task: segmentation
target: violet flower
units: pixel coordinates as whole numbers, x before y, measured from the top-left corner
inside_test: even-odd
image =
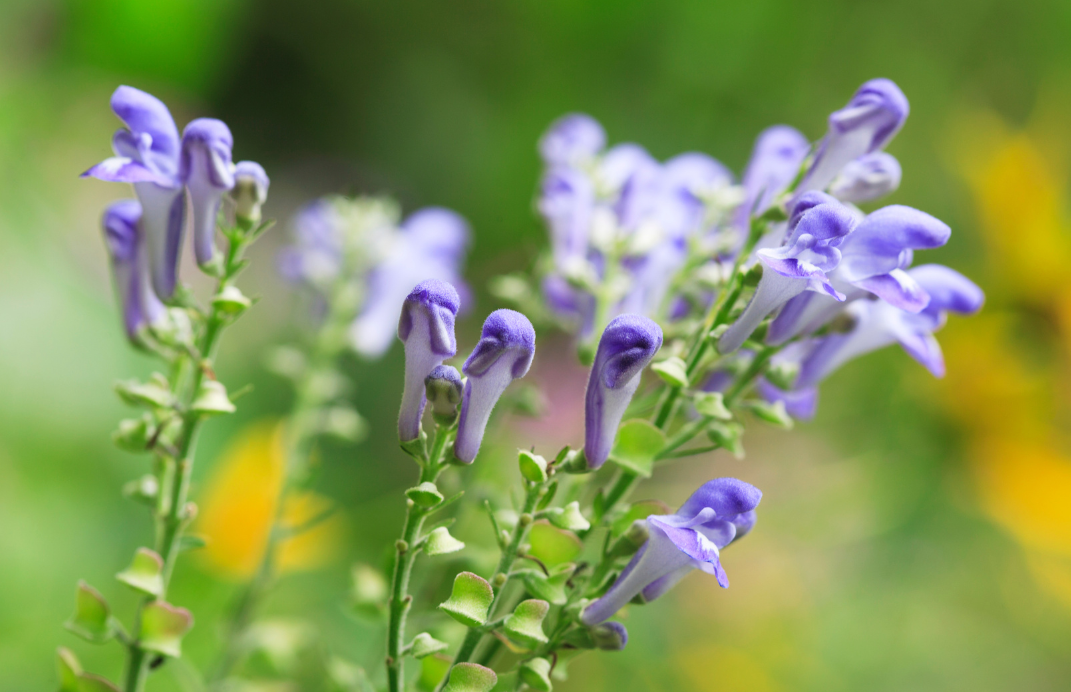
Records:
[[[784,390],[775,385],[764,378],[760,378],[757,383],[756,388],[759,395],[767,402],[772,404],[779,402],[784,403],[786,412],[793,418],[801,420],[810,420],[816,415],[818,400],[818,388],[814,386]]]
[[[765,317],[794,297],[808,290],[823,292],[841,301],[845,298],[831,285],[828,275],[840,262],[841,254],[836,246],[852,229],[856,221],[854,214],[844,206],[836,203],[823,203],[807,210],[799,217],[782,247],[758,250],[756,254],[766,267],[753,297],[739,318],[719,339],[718,350],[723,353],[730,353],[741,346]]]
[[[539,141],[539,151],[544,161],[549,165],[577,166],[591,160],[604,148],[606,141],[605,132],[599,123],[593,118],[585,114],[574,113],[563,116],[554,122]]]
[[[938,377],[942,377],[945,371],[942,353],[933,333],[944,325],[949,311],[966,316],[977,312],[984,302],[984,295],[980,288],[968,279],[950,268],[936,264],[918,266],[906,272],[930,297],[927,306],[916,314],[896,307],[883,300],[859,300],[847,307],[846,314],[853,322],[853,327],[846,333],[833,333],[818,340],[803,362],[795,387],[802,388],[814,386],[850,359],[898,342],[907,353]]]
[[[924,290],[904,269],[911,264],[914,250],[932,249],[946,244],[952,231],[947,225],[930,215],[910,207],[892,204],[867,215],[840,244],[841,261],[829,275],[831,286],[844,295],[847,302],[873,294],[896,307],[909,312],[918,312],[927,305],[929,298]],[[770,325],[767,341],[772,344],[782,343],[799,334],[813,331],[825,324],[843,309],[845,304],[816,293],[805,293],[792,299]]]
[[[460,305],[460,299],[454,287],[444,281],[433,279],[419,283],[404,300],[398,325],[398,336],[405,344],[405,380],[399,417],[399,435],[402,443],[419,437],[422,417],[426,402],[425,389],[425,380],[438,365],[456,353],[456,341],[454,333],[454,320]]]
[[[765,129],[757,138],[743,178],[746,197],[738,212],[737,224],[739,228],[747,230],[751,214],[760,215],[771,206],[795,178],[810,148],[810,144],[805,137],[794,128],[786,125],[778,125]]]
[[[454,450],[456,458],[465,463],[473,462],[478,453],[486,427],[495,404],[512,380],[522,377],[529,371],[535,352],[535,331],[530,321],[521,313],[507,309],[500,309],[491,313],[484,322],[480,340],[461,368],[466,377]]]
[[[852,97],[846,107],[831,114],[829,118],[829,132],[820,144],[809,170],[797,188],[798,192],[825,189],[849,163],[860,157],[883,149],[902,126],[909,113],[908,101],[897,85],[888,79],[873,79],[863,84]]]
[[[729,582],[720,562],[720,550],[750,531],[756,520],[755,510],[761,499],[762,492],[748,483],[732,478],[720,478],[705,483],[673,515],[653,515],[646,518],[650,538],[629,563],[607,593],[581,611],[580,622],[589,626],[604,622],[639,594],[646,601],[653,600],[670,589],[693,569],[699,569],[716,577],[720,586],[727,589]]]
[[[639,315],[627,314],[612,319],[601,336],[589,378],[585,398],[585,437],[584,454],[589,469],[597,469],[603,465],[611,452],[619,425],[627,407],[639,385],[642,372],[661,347],[663,340],[662,329],[651,319]]]
[[[110,258],[114,284],[120,301],[126,335],[137,344],[141,331],[165,319],[166,309],[152,290],[141,223],[142,213],[141,205],[135,200],[121,200],[111,204],[104,213],[102,223],[106,244]]]
[[[108,181],[132,183],[143,211],[142,224],[153,286],[159,297],[166,299],[171,297],[177,284],[178,265],[185,223],[186,204],[179,169],[180,140],[178,130],[167,107],[158,99],[143,91],[127,86],[120,86],[112,95],[111,108],[127,127],[114,133],[112,144],[116,156],[94,166],[81,175]]]
[[[223,195],[235,186],[235,167],[232,161],[233,138],[227,125],[220,120],[208,118],[198,118],[188,123],[183,134],[179,176],[188,189],[193,213],[193,246],[196,260],[202,267],[211,263],[217,255],[214,244],[217,216]]]
[[[549,170],[544,176],[541,184],[540,197],[537,203],[538,209],[548,225],[555,268],[560,272],[568,272],[568,262],[586,258],[595,200],[595,192],[593,183],[588,175],[577,169],[566,167],[556,167]]]
[[[883,197],[895,191],[900,185],[902,174],[901,166],[896,158],[887,152],[879,151],[858,158],[848,163],[829,186],[829,191],[832,196],[844,202],[859,203],[870,201]]]

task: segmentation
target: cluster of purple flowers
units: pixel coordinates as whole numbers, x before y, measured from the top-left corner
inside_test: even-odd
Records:
[[[842,364],[859,355],[896,342],[938,377],[944,373],[943,359],[933,333],[943,325],[948,313],[971,314],[985,301],[980,288],[954,270],[938,265],[912,266],[915,251],[940,247],[949,240],[950,227],[927,213],[896,204],[865,213],[854,205],[875,200],[898,189],[901,165],[883,149],[901,128],[909,112],[907,99],[892,81],[877,78],[862,85],[846,106],[830,115],[827,135],[813,147],[797,130],[781,124],[761,132],[738,189],[728,169],[703,154],[685,154],[659,164],[636,145],[622,144],[604,151],[605,135],[597,123],[585,115],[569,115],[554,123],[540,143],[546,168],[538,204],[552,236],[552,267],[542,282],[546,301],[557,314],[574,317],[584,329],[600,329],[600,300],[607,315],[634,310],[665,323],[703,316],[746,272],[761,278],[744,310],[730,312],[731,325],[714,325],[721,360],[712,367],[705,389],[725,391],[761,347],[776,347],[775,366],[792,376],[759,381],[759,394],[802,418],[814,413],[817,384]],[[623,290],[608,286],[624,276]]]
[[[217,271],[221,259],[215,247],[216,222],[224,194],[234,191],[236,200],[236,213],[240,222],[257,223],[270,182],[263,168],[253,161],[232,162],[233,138],[225,122],[203,117],[190,122],[181,135],[166,105],[154,96],[129,86],[120,86],[111,97],[112,110],[126,126],[115,133],[112,143],[115,156],[98,163],[82,175],[107,181],[133,184],[137,199],[114,202],[104,213],[103,225],[117,289],[120,295],[127,334],[135,341],[145,329],[160,324],[167,314],[163,303],[173,297],[179,282],[178,270],[184,236],[191,216],[193,248],[197,262],[209,272]]]
[[[433,279],[448,282],[459,288],[461,309],[472,301],[460,274],[472,233],[461,215],[445,208],[431,207],[416,211],[403,220],[396,205],[387,199],[369,197],[352,199],[330,195],[306,205],[296,216],[293,223],[293,243],[282,251],[279,258],[280,272],[291,282],[307,284],[325,296],[347,291],[355,303],[356,318],[350,328],[350,343],[356,351],[366,357],[380,357],[392,343],[398,314],[408,293],[418,281]]]

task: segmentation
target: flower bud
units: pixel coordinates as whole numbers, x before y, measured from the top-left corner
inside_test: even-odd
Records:
[[[628,635],[626,627],[618,622],[605,622],[590,628],[591,635],[596,647],[601,650],[612,651],[619,651],[624,649],[628,640]]]
[[[403,443],[419,438],[421,429],[420,422],[426,403],[425,380],[444,360],[456,354],[456,341],[454,333],[454,320],[460,305],[460,299],[455,287],[444,281],[432,279],[420,283],[410,292],[403,305],[398,328],[399,338],[404,342],[406,359],[405,378],[399,421],[399,435]]]
[[[266,201],[270,184],[270,180],[262,167],[258,163],[250,161],[241,161],[235,165],[235,186],[231,194],[235,202],[235,216],[238,223],[250,229],[261,221],[261,207]]]
[[[457,369],[451,366],[439,365],[424,379],[426,398],[431,405],[433,418],[440,425],[450,425],[456,420],[462,393],[462,379]]]

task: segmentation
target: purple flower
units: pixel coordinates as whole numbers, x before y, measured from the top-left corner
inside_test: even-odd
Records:
[[[322,198],[304,205],[294,217],[292,224],[294,244],[281,249],[278,259],[278,269],[286,280],[296,283],[307,282],[317,287],[334,279],[341,270],[343,249],[343,222],[333,201],[327,198]]]
[[[454,333],[454,320],[460,305],[460,299],[454,287],[444,281],[432,279],[419,283],[404,300],[398,325],[398,336],[405,344],[405,381],[399,418],[399,435],[403,442],[418,438],[420,434],[421,419],[426,403],[425,380],[444,360],[456,354],[456,341]]]
[[[928,304],[929,297],[920,285],[904,270],[912,262],[914,250],[938,248],[948,242],[951,231],[946,224],[928,214],[906,206],[892,205],[878,210],[865,217],[840,244],[841,261],[829,275],[831,286],[845,295],[847,302],[873,294],[896,307],[911,312],[918,312]],[[814,331],[838,314],[845,305],[814,292],[793,297],[771,324],[767,341],[772,344],[779,344],[799,334]]]
[[[783,402],[787,413],[793,418],[804,420],[812,419],[816,415],[818,400],[818,390],[816,386],[789,390],[783,390],[764,378],[760,378],[757,384],[757,391],[764,400],[771,403]]]
[[[575,166],[586,162],[595,157],[605,147],[606,139],[604,130],[596,120],[585,114],[574,113],[563,116],[554,122],[539,141],[539,151],[544,161],[549,165]]]
[[[939,378],[945,373],[942,353],[933,333],[944,325],[948,312],[966,315],[976,313],[983,305],[984,295],[980,288],[961,274],[941,265],[922,265],[906,271],[909,277],[921,287],[929,297],[928,306],[916,313],[905,311],[883,300],[859,300],[849,305],[845,312],[854,324],[848,333],[835,333],[817,340],[802,364],[796,388],[812,387],[850,359],[897,342],[915,359]]]
[[[737,225],[746,230],[751,214],[760,215],[774,203],[796,176],[810,148],[810,144],[805,137],[794,128],[784,125],[778,125],[765,129],[757,139],[743,178],[746,197],[738,212]]]
[[[469,303],[468,288],[461,278],[460,272],[471,234],[467,223],[459,214],[445,208],[429,207],[415,212],[403,221],[394,243],[383,260],[374,267],[368,276],[367,295],[364,307],[350,329],[350,337],[356,352],[367,357],[378,357],[388,349],[391,343],[393,320],[410,287],[418,281],[433,279],[454,284],[461,297],[461,306]]]
[[[535,330],[526,316],[513,310],[500,309],[491,313],[484,322],[480,340],[461,368],[466,377],[454,450],[456,458],[466,463],[473,462],[478,453],[490,415],[499,398],[513,379],[523,377],[530,368],[535,353]]]
[[[142,221],[153,287],[159,296],[166,299],[173,294],[177,281],[177,272],[185,221],[185,197],[179,170],[180,140],[178,130],[166,106],[157,98],[132,87],[120,86],[111,97],[111,108],[127,127],[114,133],[112,145],[116,156],[94,166],[81,175],[113,182],[132,183],[143,211]]]
[[[798,192],[825,189],[849,163],[860,157],[883,149],[902,126],[909,113],[908,101],[897,85],[888,79],[873,79],[863,84],[844,108],[831,114],[829,118],[829,131],[821,143],[808,172],[798,187]]]
[[[613,319],[602,334],[590,374],[585,397],[585,437],[584,454],[589,469],[597,469],[605,463],[612,449],[619,424],[640,382],[642,372],[661,347],[663,340],[662,330],[653,320],[639,315],[627,314]]]
[[[233,138],[227,125],[220,120],[208,118],[201,118],[191,121],[186,127],[183,134],[179,176],[188,189],[193,213],[193,243],[195,256],[199,265],[208,265],[216,255],[214,244],[217,217],[222,196],[235,186],[235,169],[232,159]]]
[[[841,254],[837,247],[841,239],[851,231],[856,221],[855,214],[839,203],[823,203],[808,209],[799,215],[784,244],[779,248],[758,250],[756,254],[766,267],[754,295],[741,316],[719,340],[717,349],[723,353],[730,353],[740,347],[765,317],[794,297],[808,290],[823,292],[843,302],[844,296],[831,285],[828,275],[840,262]]]
[[[250,224],[260,223],[261,215],[261,207],[266,201],[270,185],[270,181],[265,171],[261,165],[252,161],[240,161],[235,166],[235,186],[233,195],[236,203],[235,217]]]
[[[729,584],[719,558],[720,550],[750,531],[756,520],[756,508],[763,494],[754,486],[733,478],[720,478],[705,483],[673,515],[651,515],[646,520],[650,536],[647,542],[636,554],[607,593],[584,609],[580,617],[581,623],[591,626],[607,620],[638,594],[646,601],[653,600],[670,589],[694,568],[716,576],[720,586],[727,588]]]
[[[551,237],[551,244],[555,266],[558,270],[567,270],[567,262],[576,258],[586,258],[595,199],[594,187],[589,176],[577,169],[566,167],[554,167],[546,173],[541,184],[540,198],[537,204],[539,211],[546,221]]]
[[[104,213],[102,223],[107,248],[110,256],[114,283],[122,307],[124,324],[127,336],[137,344],[141,331],[161,321],[166,315],[166,309],[153,291],[150,283],[145,246],[141,225],[142,217],[141,205],[136,200],[121,200],[111,204]]]
[[[888,152],[879,151],[858,158],[848,163],[830,185],[829,191],[832,196],[844,202],[859,203],[870,201],[891,194],[900,186],[902,171],[898,160]]]

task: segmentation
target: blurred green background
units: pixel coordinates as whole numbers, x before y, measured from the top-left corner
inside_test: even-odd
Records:
[[[1065,690],[1071,688],[1071,470],[1067,450],[1071,301],[1061,279],[1068,254],[1067,179],[1071,118],[1071,4],[1054,0],[973,0],[885,2],[463,0],[452,2],[325,0],[1,0],[0,5],[0,691],[53,688],[53,651],[60,644],[76,649],[89,670],[118,677],[119,650],[87,647],[62,629],[79,577],[99,586],[125,616],[134,602],[111,578],[150,533],[144,512],[119,496],[120,486],[145,471],[145,460],[115,451],[108,434],[125,412],[110,389],[114,380],[152,371],[122,340],[97,223],[105,204],[126,191],[76,175],[109,154],[111,92],[120,82],[148,90],[168,102],[180,125],[198,115],[223,118],[235,133],[235,158],[259,160],[274,179],[266,214],[284,220],[307,198],[330,192],[391,192],[410,210],[430,203],[453,207],[472,222],[476,238],[466,274],[478,292],[477,316],[497,306],[484,289],[489,276],[526,267],[545,239],[531,204],[540,167],[534,143],[551,120],[567,111],[588,111],[605,125],[612,141],[639,141],[661,159],[688,149],[708,152],[740,172],[759,130],[783,121],[818,139],[827,117],[868,77],[892,77],[912,101],[912,115],[890,149],[904,164],[904,184],[890,201],[919,207],[947,221],[955,231],[948,247],[926,255],[975,277],[990,294],[986,314],[948,329],[950,378],[937,386],[898,349],[850,365],[826,384],[818,419],[792,432],[749,432],[747,460],[716,455],[680,464],[639,493],[678,504],[700,480],[731,473],[765,490],[759,529],[725,556],[731,590],[695,574],[665,600],[630,613],[628,653],[581,658],[560,690]],[[411,484],[412,470],[392,441],[402,362],[395,348],[379,368],[352,360],[357,405],[377,431],[360,448],[324,447],[321,491],[347,506],[348,536],[327,568],[286,579],[267,611],[310,619],[337,654],[372,668],[383,656],[379,632],[345,615],[349,566],[355,559],[378,562],[400,519],[399,490]],[[235,416],[208,425],[196,478],[201,486],[232,436],[252,422],[286,413],[290,392],[259,366],[265,345],[295,333],[295,300],[273,273],[273,254],[285,238],[285,223],[260,247],[243,285],[263,301],[228,334],[218,366],[226,381],[256,385]],[[171,598],[199,618],[186,649],[195,663],[212,661],[218,618],[234,587],[193,558],[180,564]],[[171,689],[183,672],[174,665],[154,677],[150,689]],[[479,319],[458,326],[462,344],[470,344]],[[498,444],[530,444],[531,426]]]

